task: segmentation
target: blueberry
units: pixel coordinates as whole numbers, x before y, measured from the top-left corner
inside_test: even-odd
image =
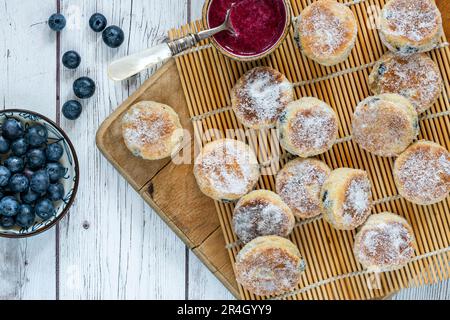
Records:
[[[10,217],[15,216],[18,212],[20,204],[19,203],[14,197],[10,196],[7,196],[0,200],[0,214],[6,216]]]
[[[44,220],[46,220],[50,218],[56,214],[55,209],[51,201],[47,199],[42,199],[40,200],[39,200],[35,207],[35,212],[37,216],[38,216]]]
[[[10,148],[10,143],[7,139],[2,136],[0,136],[0,154],[5,154],[9,152]]]
[[[51,29],[58,32],[62,30],[63,30],[66,25],[66,21],[65,17],[62,14],[56,13],[49,17],[48,24]]]
[[[387,68],[385,64],[383,63],[381,63],[378,69],[378,74],[379,76],[383,76],[387,70]]]
[[[287,119],[287,115],[286,112],[282,112],[284,113],[280,113],[282,114],[280,115],[278,121],[279,119],[280,123],[286,123]]]
[[[46,165],[46,170],[49,176],[51,182],[56,182],[63,178],[65,174],[65,168],[59,163],[55,162],[51,162]]]
[[[21,174],[14,174],[10,179],[9,183],[8,185],[10,190],[15,193],[25,192],[28,188],[30,183],[28,179],[25,175]]]
[[[24,132],[24,128],[21,122],[13,118],[8,118],[2,125],[2,135],[7,139],[11,140],[15,140],[23,136]]]
[[[25,137],[26,141],[30,146],[35,147],[39,146],[46,142],[48,137],[48,132],[44,125],[37,124],[28,128],[25,134]]]
[[[60,183],[56,183],[54,184],[50,184],[49,188],[48,186],[47,194],[48,198],[52,201],[55,201],[62,200],[64,196],[64,188],[62,184]]]
[[[322,202],[325,209],[327,209],[331,207],[332,207],[333,203],[332,199],[331,201],[329,197],[329,192],[327,191],[325,191],[323,195]]]
[[[406,46],[406,47],[401,48],[401,50],[399,50],[405,54],[409,54],[407,55],[416,53],[420,50],[418,48],[410,46]]]
[[[11,149],[12,153],[16,156],[21,156],[25,155],[28,150],[28,144],[24,138],[20,138],[16,140],[11,144]]]
[[[14,174],[15,173],[23,172],[25,166],[24,161],[21,157],[14,156],[10,156],[10,157],[6,159],[4,163],[6,167],[10,170],[10,172]]]
[[[373,98],[369,99],[368,103],[368,107],[371,108],[373,108],[377,106],[377,104],[381,99],[377,97],[371,97]]]
[[[50,181],[49,175],[46,170],[39,170],[32,175],[30,183],[30,189],[35,192],[41,194],[45,193],[49,187]]]
[[[111,47],[112,48],[116,48],[120,46],[124,41],[124,33],[120,27],[116,26],[113,25],[108,27],[103,31],[102,36],[103,40],[107,46]]]
[[[24,228],[28,228],[34,223],[35,219],[35,215],[33,207],[27,204],[21,204],[19,208],[19,210],[16,217],[16,224],[21,227]]]
[[[48,145],[46,149],[46,155],[47,161],[59,161],[63,154],[63,150],[62,146],[58,143],[54,143],[49,145]]]
[[[40,194],[35,192],[29,188],[27,191],[21,193],[20,198],[23,203],[28,204],[33,204],[39,199],[40,195]]]
[[[106,28],[107,24],[107,20],[105,16],[99,13],[96,13],[92,15],[89,21],[89,24],[92,30],[96,32],[100,32],[104,30]]]
[[[43,168],[41,167],[45,166],[46,160],[45,152],[41,149],[32,149],[28,151],[25,157],[26,163],[29,168],[33,170]]]
[[[9,169],[4,166],[0,166],[0,187],[4,187],[8,185],[9,180],[11,176],[11,173]]]
[[[9,229],[13,227],[14,227],[15,223],[14,217],[6,216],[1,215],[0,218],[0,226],[4,228],[5,229]]]
[[[324,203],[328,201],[328,191],[326,191],[323,193],[322,202]]]
[[[62,112],[65,117],[70,120],[74,120],[78,118],[80,115],[82,111],[82,107],[80,103],[78,101],[74,100],[70,100],[65,103],[64,104],[62,108]]]
[[[417,117],[414,121],[413,125],[414,129],[414,130],[419,131],[420,129],[420,125],[418,119],[417,121]]]
[[[73,51],[68,51],[63,54],[62,58],[62,62],[65,67],[69,69],[75,69],[79,66],[81,62],[81,58],[79,54],[75,51],[71,50]]]
[[[76,96],[81,99],[86,99],[91,97],[94,95],[96,87],[94,82],[91,78],[87,77],[79,77],[73,84],[73,90]]]

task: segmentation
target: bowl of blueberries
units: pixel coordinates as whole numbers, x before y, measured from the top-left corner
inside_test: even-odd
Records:
[[[68,137],[59,126],[44,116],[31,111],[11,109],[0,111],[0,237],[19,238],[38,234],[51,228],[67,213],[75,198],[79,180],[79,169],[77,157],[73,146]]]

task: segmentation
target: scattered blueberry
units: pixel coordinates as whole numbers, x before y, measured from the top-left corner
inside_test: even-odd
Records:
[[[11,144],[11,149],[12,153],[16,156],[21,156],[25,155],[28,150],[28,144],[24,138],[20,138],[16,140]]]
[[[4,165],[10,170],[10,172],[14,174],[15,173],[23,172],[25,166],[23,158],[15,156],[11,156],[4,161]]]
[[[34,223],[35,219],[35,215],[33,207],[28,204],[21,204],[19,208],[16,218],[16,221],[15,221],[17,225],[23,228],[28,228]]]
[[[8,185],[9,180],[11,176],[11,173],[9,169],[4,166],[0,166],[0,187],[4,187]]]
[[[31,169],[33,170],[43,168],[41,167],[45,166],[46,160],[45,152],[41,149],[32,149],[28,151],[25,157],[27,166]]]
[[[72,50],[73,51],[68,51],[64,53],[62,58],[62,62],[65,67],[69,69],[75,69],[79,66],[81,62],[81,58],[80,56],[77,52]]]
[[[14,197],[11,196],[7,196],[0,200],[0,213],[1,215],[10,217],[15,216],[18,212],[20,204],[19,203]]]
[[[49,187],[50,181],[49,175],[46,170],[39,170],[32,175],[30,183],[30,189],[35,192],[41,194],[45,193]],[[24,191],[27,189],[23,190]]]
[[[39,201],[38,202],[35,207],[35,211],[36,215],[37,215],[44,220],[48,220],[50,218],[55,215],[55,209],[51,201],[47,199],[43,199]]]
[[[39,124],[36,124],[31,126],[26,130],[25,137],[26,141],[30,146],[35,147],[39,146],[47,142],[48,135],[48,131],[47,130],[44,126]]]
[[[73,90],[76,96],[81,99],[86,99],[91,97],[95,94],[96,86],[94,82],[91,78],[87,77],[79,77],[73,84]]]
[[[30,183],[28,179],[25,175],[21,174],[14,174],[10,179],[9,183],[8,185],[10,190],[15,193],[25,192],[28,188]]]
[[[46,149],[46,155],[47,161],[59,161],[63,154],[63,150],[62,146],[58,143],[53,143],[49,145],[48,145]]]
[[[60,183],[56,183],[54,184],[50,184],[47,191],[47,197],[52,201],[58,201],[63,199],[64,195],[64,188],[62,184]]]
[[[15,224],[15,222],[14,217],[10,216],[9,216],[0,215],[0,226],[4,228],[4,229],[8,229],[12,228]]]
[[[56,13],[49,17],[48,24],[50,28],[54,31],[58,32],[62,30],[63,30],[66,25],[66,21],[65,17],[62,14]]]
[[[21,122],[13,118],[8,118],[10,119],[5,120],[2,125],[2,135],[7,139],[11,140],[15,140],[22,137],[24,133],[24,128]]]
[[[23,203],[28,204],[33,204],[39,199],[40,195],[40,194],[35,192],[29,188],[28,190],[22,193],[21,192],[20,198]]]
[[[74,100],[70,100],[65,103],[64,104],[62,108],[62,112],[65,117],[70,120],[74,120],[78,118],[80,115],[82,111],[82,107],[80,103],[78,101]]]
[[[102,36],[103,40],[107,46],[111,47],[112,48],[116,48],[120,46],[124,41],[124,33],[120,27],[116,26],[113,25],[108,27],[103,31]]]
[[[89,24],[92,30],[96,32],[100,32],[104,30],[106,28],[107,24],[107,20],[105,16],[99,13],[96,13],[92,15],[89,21]]]
[[[10,143],[7,139],[2,136],[0,136],[0,154],[5,154],[9,152],[10,148]]]
[[[51,162],[46,165],[46,170],[49,176],[51,182],[56,182],[65,176],[65,169],[60,163],[56,162]]]

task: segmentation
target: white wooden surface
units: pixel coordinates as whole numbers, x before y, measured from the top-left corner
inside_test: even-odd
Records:
[[[75,145],[80,162],[81,178],[77,199],[69,215],[55,228],[45,234],[26,240],[14,240],[0,239],[0,299],[232,299],[231,295],[140,198],[98,152],[95,146],[95,132],[101,122],[151,74],[151,70],[128,82],[114,83],[107,79],[105,69],[109,61],[117,57],[143,49],[161,40],[168,29],[200,17],[202,0],[5,0],[0,0],[0,102],[4,108],[19,107],[38,111],[61,123]],[[60,105],[74,96],[71,88],[73,80],[82,75],[91,76],[97,83],[97,95],[83,103],[85,111],[77,121],[66,121],[60,114]],[[106,47],[99,36],[88,28],[88,18],[95,12],[102,12],[111,23],[121,26],[126,34],[125,44],[117,50]],[[401,299],[450,299],[449,281],[434,286],[405,290],[395,297]],[[59,40],[46,24],[47,18],[59,8],[67,16],[68,23]],[[60,55],[71,48],[82,55],[82,65],[75,71],[69,71],[60,65]]]

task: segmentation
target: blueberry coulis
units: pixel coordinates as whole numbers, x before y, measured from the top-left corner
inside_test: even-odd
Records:
[[[225,19],[227,10],[231,8],[230,19],[235,32],[234,34],[228,31],[222,32],[214,36],[219,45],[231,53],[240,56],[254,56],[265,52],[274,46],[282,36],[285,30],[287,13],[285,4],[283,0],[213,0],[210,5],[208,13],[208,23],[211,28],[219,26]]]

